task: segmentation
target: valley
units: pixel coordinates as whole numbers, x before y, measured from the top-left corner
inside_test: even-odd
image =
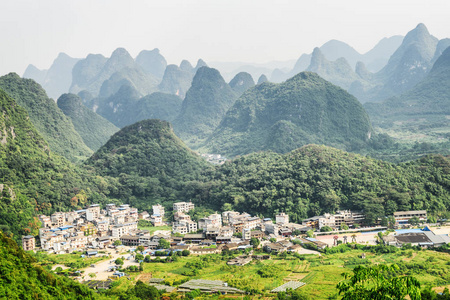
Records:
[[[55,30],[40,31],[41,19],[27,29],[47,41],[27,56],[17,49],[21,64],[28,64],[21,77],[13,67],[0,75],[0,299],[272,299],[285,300],[308,299],[450,299],[450,41],[448,33],[434,23],[429,28],[423,23],[377,22],[377,27],[390,26],[381,37],[360,21],[350,21],[344,35],[330,29],[342,25],[338,14],[287,31],[305,18],[304,12],[315,13],[293,3],[300,14],[289,21],[290,8],[280,14],[278,3],[262,14],[260,3],[249,9],[231,2],[220,9],[221,14],[212,18],[213,4],[204,10],[198,3],[161,5],[136,3],[124,8],[113,0],[108,8],[89,4],[102,26],[89,26],[81,4],[60,3],[60,14],[45,19]],[[276,57],[272,45],[284,50],[297,47],[296,58]],[[95,37],[85,30],[86,40],[72,43],[86,25],[92,33],[101,27],[103,32]],[[286,15],[286,25],[273,38],[269,25],[279,29],[278,15]],[[364,37],[372,42],[363,53],[355,48]],[[55,37],[60,27],[66,47],[57,46]],[[14,54],[0,63],[0,70],[17,59]],[[10,11],[12,16],[23,10],[35,18],[40,15],[26,8]],[[339,3],[333,10],[353,11],[352,7]],[[261,54],[274,59],[266,63],[255,62]],[[14,39],[6,35],[5,51],[12,47]],[[250,54],[240,53],[246,43],[252,43]],[[225,39],[228,29],[235,37]],[[130,18],[131,7],[139,10]],[[94,45],[101,36],[104,45]],[[21,26],[9,26],[14,33]],[[347,38],[350,44],[333,38]],[[374,15],[380,13],[369,4]],[[154,26],[135,26],[137,22]],[[17,37],[28,34],[22,29]],[[305,39],[312,32],[316,38]]]

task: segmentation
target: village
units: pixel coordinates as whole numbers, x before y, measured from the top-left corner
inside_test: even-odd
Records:
[[[22,245],[24,250],[39,250],[58,254],[71,253],[75,251],[87,251],[87,255],[95,255],[99,249],[113,248],[119,245],[133,247],[142,246],[149,251],[176,251],[189,250],[191,254],[202,254],[219,253],[225,250],[245,249],[254,246],[250,243],[254,238],[261,242],[261,246],[268,252],[301,252],[306,250],[298,244],[313,244],[316,248],[321,249],[342,243],[354,242],[374,245],[377,241],[377,233],[387,228],[380,226],[368,228],[362,227],[365,217],[361,212],[339,211],[335,214],[326,214],[303,220],[302,224],[290,223],[287,213],[277,213],[274,219],[256,217],[244,212],[228,211],[212,214],[195,222],[187,213],[196,208],[192,202],[178,202],[173,204],[173,213],[172,230],[157,231],[153,235],[147,230],[138,229],[139,220],[148,220],[156,227],[169,225],[165,219],[165,208],[160,204],[152,206],[152,215],[145,211],[141,212],[127,204],[118,205],[108,204],[103,210],[99,204],[93,204],[85,209],[68,212],[58,212],[49,216],[39,215],[42,226],[39,230],[40,248],[36,247],[35,236],[22,236]],[[401,246],[404,242],[425,246],[437,246],[450,242],[448,233],[434,234],[432,230],[425,231],[413,229],[400,232],[396,235],[385,239],[387,244]],[[427,211],[394,212],[395,227],[407,226],[412,217],[422,223],[427,222]],[[295,246],[290,240],[294,235],[299,242]],[[161,247],[161,239],[167,242],[167,247]]]
[[[176,202],[172,208],[173,222],[167,222],[165,208],[160,204],[152,206],[152,215],[145,211],[141,212],[127,204],[118,205],[109,204],[103,209],[97,204],[93,204],[85,209],[68,212],[58,212],[48,216],[43,215],[39,216],[42,226],[39,230],[40,247],[36,247],[35,236],[22,236],[22,245],[24,250],[40,251],[57,254],[82,253],[81,257],[98,258],[99,262],[77,272],[79,282],[85,282],[93,289],[110,289],[111,280],[130,275],[124,272],[128,270],[142,269],[142,262],[163,261],[170,260],[173,256],[223,254],[229,257],[226,264],[230,266],[245,266],[254,261],[270,260],[273,255],[283,257],[283,254],[320,256],[326,249],[340,244],[355,243],[365,245],[375,245],[379,243],[389,246],[401,247],[405,244],[425,248],[438,247],[450,243],[449,227],[431,227],[426,225],[422,228],[409,228],[412,219],[419,223],[427,223],[427,211],[417,211],[395,212],[391,219],[395,224],[395,231],[382,226],[364,227],[365,215],[359,212],[343,211],[314,217],[303,220],[302,224],[291,223],[287,213],[277,213],[274,220],[267,218],[261,218],[234,211],[217,212],[194,221],[188,213],[196,208],[193,202]],[[206,293],[216,292],[238,294],[245,291],[228,286],[226,282],[214,280],[193,279],[177,287],[177,292],[188,292],[198,289]],[[290,280],[284,284],[273,289],[272,293],[299,288],[307,283],[296,280]],[[146,274],[137,276],[161,290],[172,291],[174,287],[164,285],[161,278],[146,278]],[[139,228],[138,222],[151,223],[156,230],[152,232]],[[169,223],[173,230],[167,230]],[[52,268],[63,267],[68,267],[59,265]],[[94,276],[96,281],[89,277]]]

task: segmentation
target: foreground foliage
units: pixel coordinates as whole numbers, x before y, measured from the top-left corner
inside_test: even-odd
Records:
[[[93,293],[86,287],[72,280],[52,274],[45,270],[41,267],[34,264],[35,260],[30,255],[25,252],[11,239],[7,237],[0,231],[0,298],[5,299],[94,299]]]

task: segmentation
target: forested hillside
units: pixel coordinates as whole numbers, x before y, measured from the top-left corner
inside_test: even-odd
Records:
[[[31,122],[40,134],[49,144],[50,150],[63,156],[73,162],[85,159],[92,154],[92,150],[87,147],[80,136],[76,131],[70,119],[60,110],[52,99],[48,98],[42,87],[34,81],[30,79],[22,79],[16,73],[11,73],[0,78],[0,87],[22,107],[27,111]]]
[[[99,175],[111,178],[113,185],[110,195],[137,206],[146,207],[156,202],[164,202],[169,204],[185,197],[186,189],[190,182],[200,180],[201,173],[213,168],[198,155],[191,151],[174,133],[168,122],[157,120],[145,120],[123,128],[118,132],[86,162],[86,166],[92,167]]]
[[[106,202],[105,195],[108,191],[107,183],[100,177],[91,175],[58,155],[51,152],[47,143],[40,135],[30,121],[27,112],[2,90],[0,90],[0,195],[0,227],[5,232],[18,236],[32,232],[35,234],[40,225],[36,217],[38,213],[50,214],[56,210],[62,210],[75,209],[83,206],[90,201]]]
[[[35,259],[21,249],[15,242],[0,231],[0,299],[95,299],[92,291],[87,287],[82,285],[74,280],[52,274],[41,267],[34,264]]]
[[[206,143],[206,148],[213,153],[220,153],[229,156],[241,155],[263,150],[271,150],[277,152],[284,153],[310,143],[324,144],[352,151],[366,147],[371,136],[372,130],[368,116],[357,99],[342,89],[326,81],[314,73],[303,72],[281,84],[265,83],[256,86],[245,92],[228,111],[221,123],[213,133]]]
[[[86,107],[78,96],[73,94],[64,94],[58,99],[57,104],[64,114],[70,118],[76,130],[82,138],[85,144],[91,149],[95,151],[107,142],[112,135],[119,130],[119,129],[110,122]]]
[[[226,163],[218,168],[209,182],[199,188],[191,197],[201,203],[210,202],[217,208],[227,204],[226,208],[271,217],[278,212],[287,212],[294,222],[309,217],[327,212],[334,212],[339,209],[347,209],[362,210],[366,213],[368,222],[372,223],[379,217],[389,215],[398,210],[426,209],[431,214],[446,215],[450,209],[450,158],[441,156],[428,156],[412,162],[397,165],[346,152],[329,147],[313,145],[309,145],[284,155],[268,152],[251,154]]]

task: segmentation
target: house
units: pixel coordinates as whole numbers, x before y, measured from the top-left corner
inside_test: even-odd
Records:
[[[264,236],[265,235],[264,232],[263,232],[259,230],[253,230],[255,231],[251,231],[251,237],[253,238],[262,239]]]
[[[225,244],[223,247],[223,250],[227,250],[230,251],[238,249],[239,245],[236,243],[227,243],[229,244]]]
[[[184,237],[184,241],[187,243],[197,243],[197,244],[201,242],[205,239],[205,236],[202,234],[186,234]]]
[[[158,204],[159,205],[154,205],[152,206],[153,214],[154,215],[160,215],[163,219],[165,215],[165,209],[162,205]]]
[[[140,240],[139,236],[124,235],[120,237],[120,241],[121,241],[123,245],[128,246],[138,246],[140,245],[139,238]]]
[[[22,237],[22,247],[24,251],[31,251],[35,249],[35,240],[34,236],[28,235]]]
[[[419,219],[419,222],[426,222],[427,220],[427,211],[425,210],[418,210],[416,211],[398,211],[393,214],[397,225],[407,224],[410,219],[415,217]]]
[[[281,236],[286,237],[288,237],[292,235],[292,231],[288,228],[281,228],[279,232]]]
[[[138,218],[141,220],[149,220],[150,218],[150,214],[146,211],[142,211],[144,212],[139,213]]]
[[[280,213],[276,215],[276,223],[278,224],[285,225],[289,223],[289,215],[288,215],[284,213]]]
[[[195,209],[195,205],[191,202],[178,202],[173,204],[173,211],[176,212],[187,212],[191,210]]]

